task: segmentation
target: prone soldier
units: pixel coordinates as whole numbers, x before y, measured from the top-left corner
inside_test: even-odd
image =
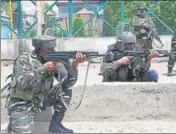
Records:
[[[68,65],[65,65],[59,62],[48,61],[48,62],[45,61],[45,57],[49,53],[53,51],[56,46],[56,39],[51,36],[37,36],[32,39],[32,44],[35,48],[34,53],[24,52],[16,59],[14,63],[13,72],[9,88],[10,94],[8,105],[9,122],[8,129],[8,133],[31,133],[34,128],[34,115],[48,108],[53,106],[54,110],[55,110],[50,123],[49,130],[50,133],[73,133],[73,130],[64,127],[61,123],[64,117],[65,111],[66,113],[66,108],[61,98],[62,93],[63,100],[69,104],[71,99],[72,93],[71,87],[76,83],[77,79],[78,72],[77,68],[78,64],[84,62],[86,58],[81,53],[77,53],[76,58],[73,62]],[[54,85],[54,77],[58,82],[58,84]]]

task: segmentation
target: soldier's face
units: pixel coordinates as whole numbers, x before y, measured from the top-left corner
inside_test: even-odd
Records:
[[[134,50],[135,46],[135,44],[133,43],[126,43],[125,46],[125,50]]]
[[[145,11],[144,9],[140,9],[139,11],[142,15],[143,13],[144,15]]]
[[[138,9],[137,12],[138,15],[142,15],[142,16],[146,14],[146,10],[144,9]]]
[[[42,48],[41,50],[40,48],[39,55],[40,56],[43,58],[49,54],[51,52],[53,52],[53,49],[47,48]]]

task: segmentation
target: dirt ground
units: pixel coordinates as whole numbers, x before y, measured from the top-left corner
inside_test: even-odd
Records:
[[[119,117],[119,118],[112,120],[100,115],[98,118],[94,118],[93,120],[82,120],[84,117],[86,113],[86,105],[85,105],[81,110],[85,109],[84,114],[80,120],[76,120],[79,119],[78,114],[73,115],[71,119],[75,121],[68,120],[70,119],[65,119],[64,124],[68,127],[72,128],[78,133],[85,133],[83,132],[90,133],[106,133],[104,132],[111,133],[115,133],[120,132],[118,133],[133,132],[159,132],[163,133],[163,132],[167,133],[176,132],[176,118],[173,118],[169,117],[169,119],[165,117],[164,119],[162,115],[160,118],[148,118],[148,117],[141,119],[136,118],[132,120],[126,118],[125,120]],[[176,92],[174,88],[173,83],[176,82],[176,76],[168,77],[164,75],[167,71],[167,63],[159,63],[153,62],[151,68],[157,70],[160,78],[158,84],[163,83],[165,83],[172,84],[173,90],[174,95],[172,95],[172,97],[174,96]],[[100,64],[91,64],[88,77],[87,85],[90,85],[101,84],[102,78],[102,77],[98,75],[100,68]],[[4,66],[5,64],[3,61],[1,64],[1,87],[4,85],[5,77],[12,72],[12,64],[8,64],[8,66]],[[1,130],[5,128],[8,122],[7,113],[5,108],[4,107],[5,103],[5,99],[1,97],[1,125],[2,129]],[[83,85],[85,77],[86,69],[87,64],[85,63],[79,66],[79,75],[78,80],[75,86]],[[127,110],[129,115],[135,111],[136,110],[130,109],[128,105],[123,105],[119,104],[118,107],[124,110],[126,109]],[[40,122],[38,125],[38,127],[46,132],[48,127],[48,123]],[[85,103],[86,104],[92,105],[96,102],[90,102],[88,103],[88,99],[84,99]],[[114,114],[115,113],[119,114],[119,112],[113,111],[110,108],[107,112]],[[100,109],[98,111],[100,114],[102,110],[102,113],[106,113],[106,109]],[[143,101],[147,100],[147,96],[145,96],[149,94],[144,94],[143,97],[144,97]],[[165,113],[169,113],[169,109],[165,109]],[[89,116],[91,115],[90,110],[87,111]],[[176,110],[176,107],[173,107],[172,111]],[[106,95],[105,91],[103,89],[104,95]],[[174,99],[173,105],[176,104]],[[113,105],[108,107],[111,107],[116,106],[112,104]],[[163,104],[163,105],[167,107],[167,104]],[[115,115],[111,115],[112,119]],[[163,93],[162,95],[159,97],[163,97]],[[98,98],[102,98],[104,96],[102,96]],[[95,107],[91,107],[96,109],[96,105]],[[163,109],[160,109],[161,113]],[[147,115],[150,117],[153,115]],[[155,94],[155,99],[157,99],[156,96]],[[85,117],[86,119],[90,117]],[[120,98],[123,99],[123,96]],[[167,95],[170,93],[166,93]],[[85,98],[89,96],[87,94],[87,96]],[[126,114],[128,113],[124,113],[124,115]],[[152,101],[153,99],[149,100]],[[66,118],[69,117],[68,115]],[[137,107],[137,105],[134,106]],[[111,99],[113,98],[108,98]],[[129,102],[130,104],[130,99]],[[141,103],[142,105],[142,100]],[[107,105],[109,104],[104,104]]]

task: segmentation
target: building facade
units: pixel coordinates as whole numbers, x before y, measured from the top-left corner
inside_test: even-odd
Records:
[[[82,0],[78,0],[76,1],[72,1],[72,22],[74,22],[74,20],[77,16],[78,17],[78,12],[79,12],[84,9],[88,10],[88,11],[92,12],[92,14],[86,15],[86,13],[81,15],[79,15],[83,20],[85,22],[89,19],[91,18],[89,17],[95,13],[90,9],[87,6]],[[57,5],[59,14],[59,17],[64,18],[61,24],[62,27],[67,29],[68,27],[68,15],[69,17],[68,10],[68,1],[58,1]],[[93,35],[98,36],[100,36],[102,30],[103,24],[103,20],[102,22],[101,18],[96,15],[91,19],[90,24],[91,22],[91,28],[89,23],[89,30],[87,26],[86,26],[84,30],[87,32],[92,30],[93,31]],[[91,8],[95,10],[95,11],[99,9],[102,4],[104,4],[104,2],[96,0],[90,0],[86,2],[90,5]],[[103,9],[99,11],[100,16],[101,14],[102,16],[104,11]]]

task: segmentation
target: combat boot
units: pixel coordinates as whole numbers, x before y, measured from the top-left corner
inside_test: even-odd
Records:
[[[49,129],[49,133],[73,133],[75,132],[71,129],[65,128],[61,122],[61,117],[59,116],[61,116],[59,112],[55,111],[52,117],[52,119],[50,123]]]
[[[172,76],[172,67],[168,67],[168,74],[166,75],[171,76]]]

